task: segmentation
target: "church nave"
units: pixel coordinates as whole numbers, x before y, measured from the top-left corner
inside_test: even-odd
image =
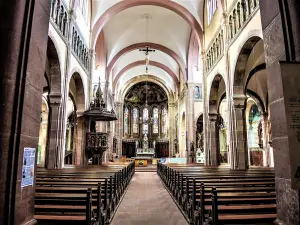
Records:
[[[120,204],[114,217],[111,224],[114,225],[136,225],[140,224],[147,225],[184,225],[188,224],[168,192],[165,188],[156,172],[136,172],[127,190],[123,199]]]
[[[300,0],[9,0],[0,2],[0,225],[49,225],[56,224],[96,225],[147,224],[178,225],[260,224],[298,225],[300,221],[300,49]]]

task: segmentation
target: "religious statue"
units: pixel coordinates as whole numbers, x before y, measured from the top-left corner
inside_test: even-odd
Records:
[[[191,141],[190,146],[190,155],[189,155],[191,158],[191,163],[194,163],[195,159],[194,145],[194,141]]]
[[[202,133],[198,133],[198,141],[197,146],[198,144],[197,149],[199,148],[202,152],[203,150],[203,131]]]
[[[272,148],[272,125],[270,119],[268,121],[268,142]]]
[[[113,153],[117,153],[118,152],[117,145],[117,138],[115,137],[113,137]]]
[[[263,139],[262,135],[263,131],[262,130],[262,121],[260,121],[258,127],[258,144],[260,148],[263,148],[263,142],[262,137]]]
[[[148,149],[148,138],[146,134],[144,134],[143,143],[143,149],[146,150]]]
[[[191,147],[190,148],[191,152],[194,152],[194,141],[191,141],[190,145]]]
[[[178,140],[176,137],[174,140],[174,146],[175,154],[179,153],[178,152]]]

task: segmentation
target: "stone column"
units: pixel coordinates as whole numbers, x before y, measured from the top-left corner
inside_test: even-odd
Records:
[[[117,149],[118,149],[117,153],[119,157],[122,157],[122,146],[123,128],[123,110],[124,104],[120,102],[116,102],[116,112],[118,120],[115,123],[115,127],[117,142]]]
[[[77,120],[77,125],[76,130],[77,134],[76,135],[77,137],[75,145],[76,146],[75,161],[75,165],[84,165],[85,151],[84,147],[85,145],[85,135],[84,118],[82,117],[78,117]]]
[[[210,165],[217,166],[219,165],[219,142],[219,136],[217,126],[218,115],[216,114],[209,114],[209,154],[209,159]]]
[[[235,127],[234,131],[236,136],[236,144],[234,152],[235,164],[235,169],[247,169],[249,164],[248,163],[248,158],[247,137],[246,124],[245,111],[246,97],[244,96],[235,96],[234,99],[234,106],[235,120],[232,120],[233,123],[235,123]]]
[[[0,44],[0,131],[0,218],[0,224],[7,225],[28,225],[35,224],[34,215],[34,185],[21,188],[23,160],[24,147],[31,147],[37,150],[39,137],[40,117],[40,113],[42,97],[42,79],[44,79],[44,73],[46,57],[47,41],[48,30],[50,14],[50,1],[30,1],[26,0],[22,1],[13,0],[11,1],[1,1],[0,8],[1,21],[0,26],[1,39]]]
[[[169,144],[169,157],[173,157],[171,156],[175,155],[174,142],[175,137],[176,139],[175,128],[176,126],[175,121],[176,123],[175,118],[176,113],[175,110],[175,104],[173,103],[169,103],[168,108],[168,114],[169,124],[168,128]]]
[[[186,144],[188,152],[187,150],[188,163],[189,162],[191,162],[190,151],[190,144],[193,140],[195,144],[195,139],[194,120],[194,84],[187,84],[186,97],[186,124],[187,138],[187,142]]]
[[[300,61],[299,53],[299,29],[300,21],[299,19],[300,13],[298,0],[285,0],[271,1],[260,0],[260,8],[263,33],[264,45],[268,76],[268,89],[270,101],[270,112],[272,128],[272,134],[273,138],[272,143],[274,155],[276,183],[277,205],[277,224],[287,224],[285,225],[299,224],[299,205],[300,198],[298,190],[293,190],[291,186],[291,175],[288,171],[291,169],[290,162],[285,160],[289,158],[291,147],[288,143],[290,137],[286,128],[286,122],[288,116],[284,110],[284,103],[286,96],[291,89],[287,88],[285,94],[281,87],[281,82],[283,75],[278,64],[278,60],[295,61]],[[275,80],[273,76],[275,74]]]
[[[264,112],[262,116],[262,132],[263,150],[263,166],[270,166],[270,154],[268,146],[268,137],[267,133],[268,129],[268,113],[266,112]]]
[[[206,72],[207,64],[206,52],[204,51],[201,52],[202,57],[203,67],[202,79],[203,83],[202,86],[203,104],[203,140],[205,160],[205,165],[209,165],[209,157],[208,159],[209,153],[209,148],[208,150],[209,144],[209,131],[208,127],[209,123],[208,116],[208,109],[207,104],[209,96],[209,94],[207,94],[207,81],[206,76],[207,76]]]
[[[61,94],[57,93],[56,95],[54,94],[49,94],[49,109],[50,107],[49,114],[49,127],[48,129],[49,133],[48,146],[46,154],[46,162],[45,164],[46,168],[50,169],[54,169],[59,168],[60,163],[62,159],[60,153],[61,149],[59,149],[58,137],[59,125],[61,121],[60,120],[59,115],[61,104]]]
[[[107,122],[108,127],[107,125],[108,141],[108,148],[106,152],[107,152],[108,160],[108,161],[112,159],[113,155],[112,156],[113,150],[113,135],[112,126],[112,122],[108,121],[110,122]]]
[[[300,116],[299,111],[300,107],[299,103],[300,95],[299,78],[300,63],[295,64],[281,62],[268,69],[268,83],[270,98],[270,113],[272,125],[272,143],[274,155],[276,190],[277,204],[277,219],[276,224],[285,224],[290,225],[299,224],[299,192],[300,184],[299,180],[300,156],[299,152],[300,142]]]

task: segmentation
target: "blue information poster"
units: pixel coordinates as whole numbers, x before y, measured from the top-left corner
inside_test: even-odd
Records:
[[[32,186],[34,181],[34,175],[35,163],[35,159],[36,149],[34,148],[25,148],[24,150],[23,163],[22,174],[22,178],[21,187]]]

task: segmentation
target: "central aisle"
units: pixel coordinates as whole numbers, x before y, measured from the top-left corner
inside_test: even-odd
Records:
[[[120,205],[111,224],[114,225],[181,225],[187,225],[187,223],[180,211],[161,182],[156,172],[136,172],[126,193],[125,196]]]

